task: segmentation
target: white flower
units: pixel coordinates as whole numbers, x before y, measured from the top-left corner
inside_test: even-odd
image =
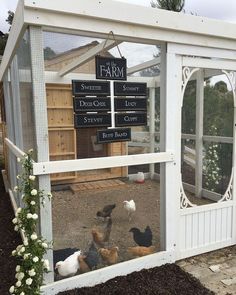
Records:
[[[49,265],[49,261],[50,260],[46,259],[43,261],[44,268],[48,270],[50,269]]]
[[[36,273],[34,269],[30,269],[32,270],[28,271],[30,277],[31,276],[32,277],[36,275]]]
[[[52,195],[50,191],[47,195],[49,197],[47,198],[52,198]]]
[[[30,253],[26,253],[28,254],[24,254],[23,259],[24,257],[24,260],[28,259],[30,255]]]
[[[31,205],[35,205],[37,203],[35,201],[31,201],[30,203]]]
[[[17,250],[13,250],[12,252],[12,256],[15,256],[17,252],[15,251]]]
[[[20,270],[20,265],[17,265],[16,268],[16,272],[19,272]]]
[[[44,248],[48,248],[48,247],[47,243],[44,243],[43,241],[42,246]]]
[[[17,161],[18,163],[22,161],[21,160],[18,156],[17,158]]]
[[[37,191],[38,190],[35,189],[31,190],[31,195],[35,196],[36,194],[37,196]]]
[[[18,273],[18,277],[17,277],[20,282],[24,277],[25,276],[23,272],[19,272],[21,273]]]
[[[17,192],[18,190],[18,186],[15,186],[13,190],[15,191],[13,192]]]
[[[33,218],[33,215],[30,213],[27,214],[27,219],[29,219]]]
[[[23,193],[21,197],[23,201],[24,198],[25,196]]]
[[[33,281],[31,278],[28,278],[26,281],[27,286],[28,285],[31,285]]]
[[[19,179],[20,179],[20,175],[17,175],[16,178]]]
[[[25,295],[25,292],[22,291],[20,294],[21,295]]]
[[[34,181],[36,177],[33,175],[29,175],[29,179],[32,181]]]
[[[31,149],[28,150],[28,153],[32,153],[33,151],[32,147]]]
[[[17,218],[14,218],[12,221],[13,224],[17,224],[18,220],[17,222]]]
[[[19,252],[23,253],[24,251],[25,253],[25,247],[24,246],[22,247],[21,248]]]
[[[34,261],[35,263],[39,261],[39,259],[36,255],[33,259],[33,263]]]
[[[35,233],[34,232],[31,236],[31,240],[36,240],[37,238],[37,234]]]
[[[16,283],[16,286],[19,287],[20,287],[22,283],[21,282],[19,279]]]
[[[13,287],[12,285],[9,290],[10,293],[13,293],[15,289],[14,285]]]
[[[15,231],[18,231],[19,229],[20,228],[16,225],[14,228]]]
[[[19,207],[16,212],[17,214],[21,213],[22,209],[23,208]]]
[[[32,219],[36,220],[37,218],[38,220],[38,216],[35,212],[32,216]]]
[[[23,244],[25,245],[23,246],[28,246],[28,240],[29,239],[25,238]]]

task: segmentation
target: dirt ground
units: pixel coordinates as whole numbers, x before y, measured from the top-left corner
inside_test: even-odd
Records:
[[[119,262],[125,261],[133,258],[127,251],[127,247],[137,246],[134,241],[132,234],[128,231],[133,227],[137,227],[142,231],[149,225],[153,234],[153,244],[156,248],[157,252],[160,248],[160,187],[159,182],[152,180],[147,180],[142,185],[131,181],[125,181],[125,185],[120,186],[107,189],[90,190],[78,192],[74,194],[70,190],[53,192],[53,227],[54,249],[73,248],[78,248],[85,252],[88,248],[88,245],[92,242],[91,229],[95,226],[102,227],[107,223],[96,219],[96,212],[102,209],[105,205],[112,204],[116,204],[116,208],[113,210],[112,217],[113,224],[109,244],[109,246],[119,246]],[[127,213],[123,207],[123,201],[132,199],[136,202],[136,211],[131,221],[129,222]],[[207,200],[199,200],[190,196],[190,200],[195,203],[208,204]]]
[[[109,244],[109,246],[119,246],[119,262],[132,258],[126,254],[127,247],[132,246],[136,246],[131,233],[128,231],[133,227],[137,227],[142,231],[149,225],[153,234],[153,245],[155,245],[157,251],[159,248],[160,225],[159,218],[159,182],[147,180],[144,184],[137,184],[132,182],[128,182],[124,185],[110,189],[86,191],[82,191],[74,194],[68,190],[53,193],[53,223],[54,249],[60,249],[68,247],[77,247],[85,251],[92,240],[91,229],[95,226],[102,227],[107,223],[96,219],[96,212],[102,209],[105,205],[112,204],[116,204],[116,208],[112,212],[112,229]],[[129,223],[127,212],[123,209],[123,201],[132,199],[136,202],[136,211]]]

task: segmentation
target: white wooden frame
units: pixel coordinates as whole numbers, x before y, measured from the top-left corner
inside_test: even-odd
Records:
[[[111,278],[118,274],[125,274],[143,267],[159,265],[160,261],[166,262],[171,254],[170,262],[175,260],[181,242],[177,230],[180,226],[179,201],[178,197],[180,190],[180,168],[181,108],[181,65],[190,67],[197,64],[198,68],[206,68],[215,69],[215,58],[219,62],[218,66],[227,70],[236,70],[236,25],[199,17],[131,5],[130,4],[107,0],[96,1],[92,0],[83,1],[71,0],[69,6],[67,0],[63,0],[59,2],[43,0],[26,0],[19,2],[3,59],[0,68],[0,80],[7,74],[20,40],[27,26],[31,26],[30,31],[32,62],[32,77],[36,135],[38,154],[38,163],[34,163],[34,171],[39,177],[39,187],[45,190],[50,190],[49,174],[54,172],[75,171],[98,168],[124,166],[145,163],[152,164],[161,161],[161,173],[160,177],[161,185],[161,247],[165,252],[156,254],[120,264],[101,270],[59,282],[43,288],[47,294],[53,294],[55,288],[65,288],[81,286],[83,280],[87,285],[102,281],[104,276]],[[160,78],[161,92],[161,126],[160,145],[161,153],[143,155],[112,157],[112,161],[104,159],[96,159],[53,162],[48,161],[48,142],[45,94],[45,82],[52,80],[61,82],[70,80],[75,74],[69,74],[65,77],[56,77],[54,73],[45,75],[43,71],[43,59],[42,30],[102,38],[106,39],[108,33],[112,30],[118,42],[125,41],[156,45],[161,45],[161,62],[160,66],[162,74]],[[50,240],[51,234],[51,211],[50,204],[46,203],[45,209],[41,209],[40,215],[41,229],[44,236]],[[236,177],[233,179],[233,196],[236,192]],[[156,80],[149,79],[150,86],[155,88]],[[19,154],[17,148],[8,143],[14,153]],[[234,200],[234,225],[236,220],[236,206]],[[46,277],[47,282],[53,281],[52,274]],[[234,129],[234,155],[236,154],[235,135]],[[52,263],[52,254],[49,250],[50,265]],[[152,125],[150,133],[154,134]],[[209,57],[203,60],[198,57]],[[153,140],[150,147],[153,151]],[[234,232],[234,242],[236,238],[236,232]],[[236,161],[234,156],[234,170]],[[58,167],[61,163],[64,167]]]

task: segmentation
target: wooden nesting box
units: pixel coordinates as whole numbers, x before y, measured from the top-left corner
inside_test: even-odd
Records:
[[[127,152],[127,142],[121,142],[106,144],[96,144],[96,134],[97,128],[88,128],[74,129],[74,117],[72,91],[72,88],[70,84],[46,84],[47,102],[48,123],[49,139],[50,161],[75,159],[80,158],[90,158],[102,156],[108,156],[125,155]],[[121,177],[127,176],[127,168],[125,167],[119,168],[103,169],[90,171],[61,173],[51,175],[51,180],[55,183],[68,183],[89,181]]]

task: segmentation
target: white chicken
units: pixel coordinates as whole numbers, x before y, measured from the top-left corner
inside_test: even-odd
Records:
[[[75,252],[64,260],[65,261],[60,261],[56,263],[55,268],[56,269],[58,270],[59,275],[63,276],[63,277],[75,275],[79,268],[79,261],[78,257],[80,256],[81,252],[80,250]]]
[[[136,206],[134,200],[129,200],[131,201],[123,201],[124,207],[124,209],[128,212],[128,216],[130,222],[131,221],[131,217],[132,215],[136,210]]]

